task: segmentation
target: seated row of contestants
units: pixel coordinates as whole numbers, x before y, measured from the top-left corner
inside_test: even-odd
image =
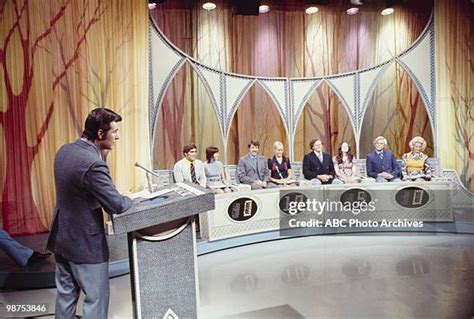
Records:
[[[393,154],[385,149],[388,141],[382,136],[378,136],[373,143],[375,149],[366,156],[366,170],[368,178],[373,178],[377,182],[398,182],[402,180],[431,180],[431,170],[427,161],[428,156],[422,152],[426,147],[426,142],[423,138],[418,136],[412,139],[409,144],[412,151],[403,155],[403,165],[399,166]],[[252,189],[272,188],[296,184],[296,180],[292,172],[290,159],[283,155],[284,151],[283,144],[278,141],[274,143],[274,154],[272,158],[268,159],[258,154],[260,145],[258,141],[251,140],[248,145],[249,152],[239,160],[236,179],[241,183],[250,185]],[[350,145],[346,142],[341,143],[337,155],[333,157],[323,151],[323,142],[317,138],[310,142],[311,151],[303,157],[303,176],[311,185],[353,183],[361,181],[356,160],[352,153]],[[174,177],[176,182],[189,181],[207,187],[216,193],[231,192],[228,180],[225,174],[223,164],[219,160],[219,151],[217,147],[211,146],[206,149],[206,163],[196,160],[197,148],[195,144],[188,144],[183,149],[184,158],[177,162],[174,167]]]

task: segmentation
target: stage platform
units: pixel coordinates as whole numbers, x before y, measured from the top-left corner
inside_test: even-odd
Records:
[[[431,233],[364,233],[356,235],[310,236],[298,238],[284,238],[216,251],[198,256],[199,282],[199,318],[295,319],[309,318],[470,318],[474,313],[472,282],[474,278],[474,236]],[[45,304],[48,310],[38,315],[42,318],[54,318],[55,288],[0,292],[0,304]],[[129,274],[111,279],[109,318],[132,318],[132,306],[130,280]],[[82,293],[76,314],[82,315]]]
[[[31,289],[55,288],[55,269],[56,263],[53,255],[46,259],[24,267],[20,267],[2,250],[0,250],[0,291],[28,290]],[[109,277],[111,278],[125,274],[129,272],[127,243],[127,239],[126,235],[114,236],[107,236],[110,251],[109,272]],[[38,251],[45,251],[48,234],[44,233],[27,236],[22,236],[14,237],[17,241],[26,246]]]
[[[55,287],[54,275],[55,271],[55,263],[54,256],[33,265],[22,267],[17,266],[4,252],[0,250],[0,293],[10,291],[51,288]],[[335,229],[333,231],[315,232],[311,229],[302,229],[299,234],[290,236],[282,236],[279,231],[271,231],[219,240],[210,242],[206,240],[202,240],[198,234],[197,252],[199,256],[223,250],[257,243],[287,239],[294,237],[340,235],[355,235],[374,234],[374,230],[366,229],[356,229],[351,233],[346,231],[342,234]],[[454,212],[455,222],[449,223],[426,223],[423,231],[417,232],[408,229],[404,232],[408,235],[415,234],[457,234],[462,235],[469,234],[474,235],[474,218],[472,209],[456,209]],[[107,235],[110,251],[109,277],[113,278],[129,273],[129,266],[127,244],[127,235]],[[14,237],[21,243],[35,250],[43,251],[46,245],[47,233],[34,235]],[[391,235],[393,232],[379,232],[378,235]],[[403,228],[396,233],[404,233]]]

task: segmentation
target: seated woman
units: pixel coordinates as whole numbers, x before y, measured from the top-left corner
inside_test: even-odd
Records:
[[[296,184],[296,180],[294,178],[292,174],[291,166],[289,158],[283,156],[284,149],[282,143],[277,140],[274,144],[274,156],[268,160],[268,167],[271,172],[270,181],[278,185],[291,185]]]
[[[334,166],[337,178],[344,183],[349,183],[360,182],[360,177],[358,177],[357,167],[356,160],[351,152],[351,148],[347,142],[342,142],[338,150],[338,154],[333,159]]]
[[[424,180],[428,181],[432,178],[430,165],[427,163],[428,156],[422,152],[426,149],[426,142],[421,136],[416,136],[409,142],[409,146],[411,150],[411,152],[404,154],[402,158],[403,162],[402,167],[402,175],[404,181],[409,180],[415,181],[416,180]]]
[[[222,162],[218,161],[219,155],[219,148],[212,146],[206,148],[206,157],[207,161],[204,165],[204,169],[207,181],[207,188],[208,188],[215,193],[228,193],[232,190],[227,186],[225,174]]]

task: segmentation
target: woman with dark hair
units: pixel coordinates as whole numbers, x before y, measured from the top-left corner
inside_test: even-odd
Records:
[[[345,183],[349,183],[360,182],[360,177],[358,177],[357,169],[356,160],[352,154],[350,145],[346,142],[342,142],[338,150],[338,154],[333,159],[334,166],[337,178],[341,180],[341,181]]]
[[[211,146],[206,148],[206,157],[207,161],[204,165],[205,174],[207,179],[207,187],[215,193],[228,193],[232,190],[227,186],[225,173],[222,162],[219,161],[219,150],[216,146]]]

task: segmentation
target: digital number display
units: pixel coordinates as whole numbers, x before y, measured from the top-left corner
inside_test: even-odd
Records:
[[[407,187],[398,191],[395,197],[397,203],[401,206],[408,208],[418,208],[422,207],[428,203],[429,199],[429,193],[425,190],[421,188],[417,187]]]
[[[370,194],[366,190],[359,188],[354,188],[349,190],[348,190],[341,194],[340,199],[341,202],[344,203],[348,202],[350,203],[359,202],[363,202],[370,203],[372,199]]]
[[[233,201],[229,206],[227,211],[230,218],[236,221],[245,221],[251,218],[256,214],[257,210],[257,203],[253,199],[249,198],[240,198]]]

